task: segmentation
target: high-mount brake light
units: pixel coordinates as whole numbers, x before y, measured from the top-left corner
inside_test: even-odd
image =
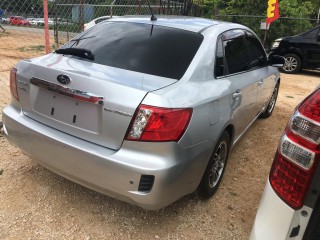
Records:
[[[175,141],[179,141],[182,136],[187,128],[191,118],[192,113],[192,109],[188,108],[184,109],[163,108],[144,105],[140,105],[136,112],[130,125],[127,133],[126,140],[135,141],[149,141],[154,142]]]
[[[314,92],[299,105],[290,121],[282,138],[270,172],[269,180],[272,187],[282,200],[294,209],[300,209],[303,205],[307,193],[315,170],[319,164],[320,156],[320,88]]]
[[[19,97],[17,87],[17,81],[16,76],[17,70],[16,68],[12,68],[10,74],[10,91],[12,96],[18,101],[19,101]]]

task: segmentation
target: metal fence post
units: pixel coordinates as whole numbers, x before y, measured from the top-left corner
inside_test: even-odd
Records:
[[[50,41],[49,32],[48,15],[48,0],[43,0],[43,4],[44,18],[44,24],[45,40],[45,50],[47,54],[50,53]]]

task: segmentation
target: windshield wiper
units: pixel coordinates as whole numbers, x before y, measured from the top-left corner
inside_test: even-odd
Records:
[[[81,48],[64,48],[54,51],[59,54],[64,54],[71,55],[87,59],[92,60],[94,60],[94,56],[92,52],[89,50]]]

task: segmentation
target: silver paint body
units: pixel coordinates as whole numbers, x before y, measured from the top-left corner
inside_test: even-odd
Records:
[[[276,68],[269,66],[221,78],[213,78],[217,36],[230,29],[248,29],[241,25],[195,18],[159,18],[153,23],[146,17],[113,18],[113,21],[127,21],[167,26],[201,33],[205,38],[184,76],[179,81],[175,80],[101,65],[53,53],[37,58],[20,61],[17,65],[17,77],[20,103],[14,99],[3,111],[4,130],[6,138],[44,166],[64,177],[105,194],[137,205],[146,209],[158,209],[164,207],[185,195],[195,191],[201,179],[216,142],[223,131],[229,126],[232,131],[232,146],[265,108],[279,79],[279,74]],[[125,141],[124,138],[134,113],[139,104],[173,108],[193,108],[193,113],[189,126],[179,142],[164,142],[158,143]],[[103,97],[103,105],[76,101],[67,97],[44,90],[30,83],[30,78],[35,77],[57,84],[56,77],[61,74],[66,74],[72,79],[68,87],[88,92]],[[151,192],[146,193],[137,191],[141,174],[156,176]],[[56,109],[54,117],[49,114],[52,106]],[[72,123],[72,115],[77,115],[77,123]]]

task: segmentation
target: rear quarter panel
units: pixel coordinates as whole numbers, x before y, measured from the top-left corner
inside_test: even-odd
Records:
[[[205,141],[211,141],[213,146],[218,139],[222,132],[229,124],[233,124],[234,122],[230,105],[230,81],[226,79],[215,79],[213,75],[214,71],[216,40],[220,33],[230,28],[222,24],[222,26],[214,26],[201,33],[205,36],[203,42],[185,74],[178,82],[162,89],[148,93],[143,102],[143,104],[172,108],[193,108],[193,113],[191,121],[187,130],[179,143],[184,148],[189,147]],[[237,24],[235,27],[239,27]]]

